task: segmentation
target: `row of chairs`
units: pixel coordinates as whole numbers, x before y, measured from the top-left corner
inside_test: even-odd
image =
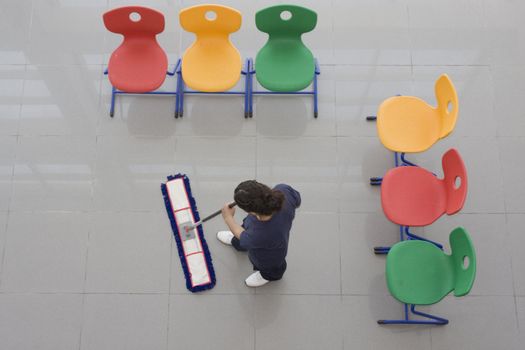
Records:
[[[443,253],[443,245],[412,233],[409,227],[420,227],[430,225],[444,214],[453,215],[462,209],[467,196],[468,182],[466,167],[457,149],[450,149],[442,156],[443,179],[407,160],[405,154],[425,151],[438,141],[451,133],[455,126],[458,114],[458,100],[455,87],[447,74],[442,74],[435,83],[437,106],[433,107],[423,100],[413,96],[397,96],[387,99],[380,105],[377,116],[366,117],[370,120],[376,120],[379,139],[386,148],[394,152],[394,168],[390,169],[383,178],[374,177],[370,179],[370,185],[381,185],[381,202],[384,213],[388,219],[399,226],[400,242],[390,247],[374,247],[374,254],[387,254],[386,265],[386,278],[388,287],[392,295],[404,305],[404,319],[378,320],[379,324],[428,324],[443,325],[448,323],[447,319],[416,310],[416,305],[428,305],[436,303],[453,291],[456,296],[467,295],[473,286],[476,272],[476,257],[474,248],[468,232],[460,226],[451,232],[449,238],[451,254]],[[420,317],[410,319],[410,314]]]
[[[244,118],[253,117],[253,96],[257,94],[277,94],[312,95],[314,102],[314,118],[318,117],[318,100],[317,77],[320,73],[320,68],[312,53],[304,44],[301,39],[302,34],[313,30],[317,22],[317,14],[310,9],[293,5],[281,5],[265,8],[256,13],[255,22],[258,29],[269,35],[266,44],[259,50],[254,63],[251,58],[245,59],[244,66],[239,52],[230,40],[229,35],[241,29],[242,15],[238,10],[222,5],[205,4],[189,7],[181,10],[179,14],[180,25],[183,29],[196,35],[195,41],[187,48],[182,57],[177,62],[173,71],[169,71],[167,55],[157,41],[156,36],[164,31],[165,19],[163,14],[153,9],[139,6],[120,7],[107,12],[103,16],[104,24],[109,31],[124,35],[123,43],[112,53],[106,72],[112,85],[110,116],[114,115],[116,96],[120,94],[138,94],[171,95],[176,96],[175,109],[175,118],[182,117],[184,109],[184,95],[189,93],[202,94],[244,95]],[[167,77],[177,74],[176,91],[157,91]],[[239,81],[244,74],[244,89],[240,91],[231,91]],[[253,87],[253,75],[266,91],[256,91]],[[312,90],[302,91],[312,85]]]

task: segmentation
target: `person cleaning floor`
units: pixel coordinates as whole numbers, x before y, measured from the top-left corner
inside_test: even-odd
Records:
[[[237,251],[247,251],[255,272],[246,278],[245,282],[248,287],[260,287],[271,281],[280,280],[287,268],[286,258],[289,240],[289,235],[295,215],[295,210],[301,205],[301,198],[300,193],[287,184],[278,184],[272,189],[265,185],[254,180],[248,180],[239,184],[234,191],[234,199],[238,206],[248,213],[241,226],[234,220],[235,208],[230,208],[228,202],[222,209],[223,218],[230,231],[218,231],[217,237],[223,244],[232,245]]]

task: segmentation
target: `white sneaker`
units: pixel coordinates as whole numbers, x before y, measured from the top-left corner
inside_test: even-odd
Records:
[[[264,279],[259,271],[256,271],[246,278],[245,282],[248,287],[260,287],[266,284],[271,281]]]
[[[227,245],[232,245],[232,243],[231,242],[234,237],[233,233],[230,231],[219,231],[217,234],[217,239],[223,243]]]

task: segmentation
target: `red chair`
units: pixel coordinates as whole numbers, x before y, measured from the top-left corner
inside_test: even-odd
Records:
[[[381,187],[381,199],[383,210],[388,219],[399,225],[406,226],[425,226],[431,224],[445,213],[449,215],[457,213],[464,205],[467,193],[468,182],[466,169],[460,154],[454,149],[450,149],[443,155],[442,163],[444,174],[444,179],[440,179],[427,170],[416,166],[403,166],[391,169],[384,177]]]
[[[120,46],[113,52],[110,58],[107,71],[113,88],[128,93],[144,93],[154,91],[162,85],[166,77],[168,62],[165,51],[160,47],[156,39],[156,34],[163,32],[165,25],[164,14],[152,9],[138,6],[126,6],[108,11],[103,16],[104,24],[109,31],[123,35],[124,39]],[[114,97],[113,93],[111,113],[113,116]]]

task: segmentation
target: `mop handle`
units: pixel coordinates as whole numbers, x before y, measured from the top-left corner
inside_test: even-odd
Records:
[[[195,223],[192,228],[194,228],[211,219],[221,214],[222,210],[223,209],[221,209],[217,211]],[[233,202],[228,205],[229,208],[232,208],[238,204],[235,202]]]

